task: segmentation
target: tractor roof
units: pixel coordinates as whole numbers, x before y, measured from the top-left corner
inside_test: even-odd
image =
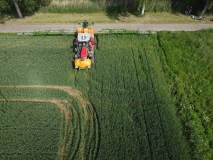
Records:
[[[78,36],[78,41],[81,42],[88,42],[90,39],[90,34],[88,33],[79,33]]]

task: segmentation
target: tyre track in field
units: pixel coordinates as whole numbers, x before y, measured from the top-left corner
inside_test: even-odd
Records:
[[[142,107],[141,108],[143,113],[143,117],[145,124],[146,128],[145,126],[145,130],[147,134],[147,138],[149,149],[148,149],[150,153],[150,158],[153,159],[153,154],[151,148],[151,143],[149,133],[149,129],[147,123],[148,125],[147,121],[147,117],[144,115],[146,114],[145,111],[142,100],[141,103]],[[140,95],[142,95],[143,91],[142,91],[140,86],[138,72],[136,60],[136,56],[135,58],[133,47],[132,50],[132,52],[135,69],[135,72],[137,80],[138,92],[139,90]],[[138,52],[140,52],[139,49]]]
[[[22,89],[27,88],[31,88],[52,89],[56,89],[65,92],[76,99],[78,101],[80,105],[79,105],[82,111],[83,115],[82,116],[82,120],[81,118],[78,120],[83,121],[84,126],[85,125],[89,124],[88,125],[93,128],[89,129],[89,134],[93,134],[95,135],[97,134],[96,130],[98,129],[97,115],[93,107],[88,107],[89,105],[92,106],[89,101],[84,99],[81,92],[78,91],[68,86],[61,86],[45,85],[47,86],[39,85],[31,85],[29,86],[25,85],[21,85],[15,86],[10,85],[6,86],[0,86],[0,88],[18,88]],[[58,100],[54,99],[50,100],[42,99],[11,99],[7,101],[17,102],[33,102],[50,103],[55,105],[62,111],[65,116],[66,125],[70,125],[71,117],[72,119],[71,114],[69,110],[64,106],[64,103],[68,104],[70,103],[66,100]],[[90,148],[89,151],[86,151],[86,147],[85,146],[87,141],[91,141],[86,139],[84,136],[87,135],[87,130],[80,126],[80,138],[81,136],[80,142],[82,146],[77,145],[81,148],[79,152],[81,153],[83,157],[81,158],[85,157],[86,154],[90,152],[90,150],[96,150],[96,153],[92,153],[95,154],[91,156],[95,157],[97,156],[98,149],[94,149],[99,145],[99,140],[100,139],[96,138],[100,136],[96,136],[94,144],[95,144],[94,148]],[[59,153],[59,159],[66,159],[68,155],[67,154],[67,148],[66,144],[67,136],[65,136],[61,141],[62,144]],[[66,132],[65,134],[71,132],[69,131],[64,131]],[[70,128],[70,126],[66,126],[65,128]],[[71,157],[72,160],[76,157]],[[92,108],[92,114],[90,114],[91,110]],[[94,122],[94,125],[90,124]],[[5,101],[7,100],[0,100],[1,101]],[[95,133],[90,133],[91,131]]]
[[[90,104],[88,100],[87,102],[84,98],[83,100],[82,94],[78,91],[70,87],[66,86],[60,86],[46,85],[48,86],[36,85],[29,86],[25,85],[21,85],[19,86],[0,86],[0,87],[9,88],[41,88],[45,89],[43,88],[50,89],[55,89],[63,91],[76,98],[77,100],[78,98],[79,103],[80,103],[85,114],[88,119],[90,118],[87,112],[87,105]]]
[[[165,147],[167,154],[167,158],[171,159],[169,158],[171,158],[170,152],[168,148],[168,146],[165,135],[166,135],[165,132],[162,122],[162,115],[161,115],[159,107],[160,107],[159,102],[157,99],[158,99],[156,93],[156,88],[155,90],[156,86],[154,85],[155,83],[153,81],[154,78],[152,74],[151,73],[151,67],[149,63],[147,62],[149,62],[147,53],[145,52],[144,51],[144,56],[146,60],[147,64],[146,62],[146,65],[148,73],[148,77],[150,78],[151,84],[151,90],[154,97],[155,104],[157,105],[157,113],[159,117],[160,121],[160,123],[158,124],[160,124],[163,135],[164,142],[163,142],[166,147]]]

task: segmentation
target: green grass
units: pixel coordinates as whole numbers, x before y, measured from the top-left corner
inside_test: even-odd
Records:
[[[212,114],[212,49],[213,44],[211,30],[194,32],[161,32],[156,35],[100,35],[96,37],[97,47],[95,58],[95,63],[90,70],[79,71],[72,68],[73,59],[72,42],[74,37],[66,36],[0,36],[0,74],[0,86],[32,85],[53,86],[69,86],[74,93],[81,92],[77,94],[70,94],[62,90],[51,88],[1,88],[0,99],[41,99],[62,101],[70,118],[67,124],[65,114],[62,114],[61,127],[61,137],[65,142],[65,153],[62,154],[64,159],[175,159],[191,159],[208,158],[212,156],[212,128],[211,124]],[[22,106],[19,102],[13,104]],[[0,152],[5,152],[2,148]]]
[[[27,16],[23,19],[19,19],[12,17],[5,19],[5,24],[8,25],[22,25],[27,24],[25,25],[34,24],[66,24],[75,23],[73,24],[82,23],[85,19],[89,22],[100,23],[119,23],[117,22],[124,23],[145,23],[150,24],[148,23],[164,24],[179,23],[177,24],[186,23],[203,23],[208,24],[212,23],[213,15],[209,14],[204,21],[195,20],[180,13],[176,13],[160,12],[161,13],[148,12],[143,16],[138,16],[134,14],[128,13],[112,14],[103,12],[91,13],[73,13],[69,14],[51,13],[42,13],[38,12],[31,16]]]
[[[53,105],[48,103],[44,103],[16,102],[17,103],[11,102],[0,102],[1,109],[0,114],[0,122],[1,120],[0,129],[0,159],[54,159],[57,155],[59,147],[60,133],[60,126],[61,116],[60,111],[57,107]]]
[[[213,130],[212,122],[213,116],[213,102],[212,98],[213,92],[212,93],[213,87],[212,83],[213,81],[213,64],[212,60],[213,56],[213,49],[212,30],[203,30],[205,31],[193,32],[177,32],[173,33],[169,32],[162,32],[158,34],[159,43],[164,51],[161,55],[162,62],[164,67],[164,71],[167,77],[168,83],[170,84],[171,94],[174,102],[177,109],[177,113],[181,121],[184,128],[184,133],[190,145],[191,149],[191,154],[194,159],[211,159],[213,156],[213,138],[212,134]]]

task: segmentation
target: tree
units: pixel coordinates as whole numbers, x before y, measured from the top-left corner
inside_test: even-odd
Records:
[[[213,12],[213,0],[209,0],[207,5],[208,7],[207,6],[208,10],[212,10]]]
[[[15,1],[17,0],[13,0],[14,5],[16,9],[17,13],[19,17],[19,18],[23,18],[21,11],[17,2]]]
[[[1,0],[0,1],[0,14],[3,12],[10,10],[11,10],[10,6],[7,1]]]
[[[20,8],[22,8],[23,12],[28,13],[33,13],[37,11],[42,7],[44,6],[48,6],[51,2],[51,0],[19,0],[20,4]]]

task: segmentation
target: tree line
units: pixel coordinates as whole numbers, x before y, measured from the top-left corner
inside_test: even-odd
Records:
[[[19,11],[23,13],[33,13],[37,11],[42,7],[44,6],[48,6],[51,2],[53,0],[0,0],[0,14],[5,13],[12,13],[16,11],[19,12]]]

